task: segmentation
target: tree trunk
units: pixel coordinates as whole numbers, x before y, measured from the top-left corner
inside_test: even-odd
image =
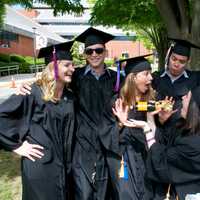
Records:
[[[152,26],[150,30],[149,29],[145,31],[149,36],[152,42],[155,47],[158,54],[158,70],[162,70],[164,68],[165,64],[165,58],[168,47],[167,31],[165,27],[163,26],[158,27]]]
[[[171,0],[155,0],[155,3],[165,24],[167,29],[167,32],[170,37],[175,37],[175,38],[180,36],[180,30],[179,25],[176,19],[177,19],[176,14],[178,13],[175,13],[171,5]]]
[[[195,44],[199,46],[200,46],[200,15],[199,16],[200,10],[200,1],[198,1],[194,0],[193,2],[192,0],[192,10],[193,16],[192,20],[191,35],[192,38],[191,39],[193,42]],[[191,69],[198,70],[200,70],[200,49],[195,49],[193,48],[191,53],[191,64],[190,62]]]

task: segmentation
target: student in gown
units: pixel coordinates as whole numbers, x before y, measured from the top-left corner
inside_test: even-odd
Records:
[[[178,111],[171,116],[169,120],[165,122],[164,126],[161,127],[165,128],[164,135],[157,137],[163,142],[167,143],[168,139],[169,132],[166,130],[170,130],[169,127],[174,125],[175,121],[180,118],[180,112],[182,104],[182,96],[188,93],[188,91],[195,87],[199,85],[200,81],[198,73],[194,71],[188,70],[187,68],[190,62],[190,56],[191,48],[200,48],[190,42],[185,40],[175,39],[170,39],[174,41],[171,45],[168,51],[166,58],[166,62],[165,69],[159,72],[153,73],[153,77],[152,86],[156,90],[157,94],[157,99],[163,99],[167,96],[172,97],[175,101],[174,109],[178,109]]]
[[[99,137],[101,130],[101,126],[99,129],[99,123],[102,121],[103,111],[107,104],[111,99],[115,92],[116,72],[108,69],[104,62],[107,55],[106,44],[109,41],[114,38],[114,36],[96,29],[90,27],[76,38],[76,40],[85,44],[85,48],[84,53],[87,65],[81,68],[76,68],[74,75],[73,74],[72,88],[77,99],[76,105],[77,127],[75,142],[75,147],[73,157],[73,171],[75,195],[75,200],[100,200],[109,199],[107,192],[108,192],[108,169],[105,160],[104,150],[102,147]]]
[[[119,94],[119,98],[114,98],[107,110],[104,114],[104,118],[100,124],[101,130],[101,141],[106,151],[106,156],[109,167],[110,176],[111,176],[114,198],[112,199],[121,200],[140,200],[149,199],[150,193],[147,192],[151,186],[145,179],[145,161],[147,153],[147,149],[146,140],[143,131],[140,127],[130,128],[127,125],[127,120],[148,120],[153,117],[150,114],[147,118],[147,112],[136,111],[136,101],[148,101],[154,99],[154,93],[151,86],[152,79],[150,63],[142,55],[141,57],[131,58],[123,60],[126,64],[125,69],[126,77]],[[155,130],[155,125],[153,121],[151,129]]]
[[[181,114],[182,118],[178,120],[175,127],[171,129],[173,137],[170,138],[170,141],[167,145],[162,143],[155,142],[154,136],[152,137],[148,136],[151,140],[150,149],[148,154],[147,165],[147,172],[148,178],[153,181],[157,182],[157,188],[155,188],[155,193],[154,200],[163,200],[168,190],[171,192],[170,193],[170,199],[175,199],[177,196],[179,200],[185,200],[186,194],[193,194],[200,193],[200,126],[200,117],[199,119],[200,111],[200,88],[198,87],[191,92],[182,97],[182,105]],[[158,187],[163,185],[164,182],[167,186],[164,188]],[[169,183],[170,185],[170,190],[169,190]]]
[[[106,43],[115,37],[112,35],[90,27],[78,36],[75,40],[84,43],[85,45],[84,53],[87,64],[83,67],[76,69],[73,75],[71,87],[76,98],[75,104],[76,120],[76,129],[75,144],[73,156],[73,163],[72,167],[74,181],[73,185],[75,191],[73,192],[76,200],[80,200],[96,199],[101,200],[108,199],[109,192],[108,185],[108,171],[99,137],[99,131],[100,133],[99,124],[102,119],[104,109],[115,93],[116,73],[115,71],[108,69],[104,62],[107,55]],[[30,89],[26,83],[20,89],[20,93],[23,94],[30,93]]]
[[[22,182],[23,189],[22,196],[22,200],[64,200],[68,199],[68,176],[71,166],[71,146],[74,127],[74,109],[73,96],[68,86],[72,79],[74,68],[70,51],[73,41],[72,41],[40,49],[39,57],[44,57],[47,64],[41,75],[41,78],[31,85],[31,94],[26,96],[20,95],[13,95],[7,100],[0,105],[0,145],[3,149],[14,152],[21,156]]]

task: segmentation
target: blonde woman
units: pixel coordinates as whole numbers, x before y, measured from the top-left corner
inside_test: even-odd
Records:
[[[107,161],[109,168],[113,191],[113,199],[120,200],[139,200],[148,199],[146,184],[144,179],[145,169],[145,165],[144,163],[146,156],[147,145],[146,140],[143,130],[140,128],[130,128],[126,126],[127,119],[143,120],[147,121],[147,112],[138,112],[136,108],[136,101],[146,101],[153,100],[154,96],[151,86],[152,79],[150,63],[142,56],[136,58],[126,59],[126,64],[125,69],[126,77],[119,93],[119,97],[115,102],[114,106],[105,112],[103,123],[101,124],[102,128],[101,136],[100,136],[102,143],[105,148],[106,152]],[[156,129],[154,123],[153,123],[152,129]],[[150,131],[149,129],[144,131],[146,132]]]
[[[70,42],[64,43],[44,48],[40,50],[39,57],[45,57],[46,61],[48,64],[42,73],[41,78],[34,83],[31,87],[31,94],[26,96],[18,95],[13,95],[0,106],[0,143],[1,147],[7,150],[12,151],[21,156],[22,160],[22,185],[23,187],[22,200],[64,200],[68,199],[68,193],[67,189],[68,183],[67,178],[70,170],[71,158],[71,145],[74,126],[74,119],[73,96],[67,85],[71,82],[71,80],[74,69],[70,52],[73,41]]]

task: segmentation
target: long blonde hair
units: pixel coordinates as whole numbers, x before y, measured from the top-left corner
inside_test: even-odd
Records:
[[[59,101],[60,99],[57,97],[56,92],[56,81],[54,77],[54,66],[53,62],[52,62],[48,64],[44,70],[43,70],[41,75],[36,82],[37,85],[40,86],[41,89],[43,94],[42,99],[45,101],[51,101],[55,103]],[[58,69],[59,67],[59,61],[57,61],[58,63]]]
[[[136,75],[136,73],[131,73],[129,74],[128,74],[120,91],[120,97],[121,97],[123,101],[123,105],[124,107],[127,106],[130,108],[130,107],[135,105],[136,101],[136,93],[137,89],[136,84],[134,79]],[[147,92],[140,97],[141,102],[142,101],[146,101],[153,100],[155,99],[155,93],[152,87],[150,85],[149,88]]]

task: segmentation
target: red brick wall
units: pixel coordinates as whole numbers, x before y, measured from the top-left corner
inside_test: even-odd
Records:
[[[142,43],[143,42],[135,41],[136,42],[130,41],[111,41],[106,44],[106,48],[108,49],[108,58],[120,58],[123,52],[124,53],[128,53],[129,55],[129,57],[135,57],[141,55],[147,54],[151,52],[150,51],[146,49]]]
[[[146,49],[145,48],[141,42],[135,41],[136,42],[128,41],[111,41],[106,44],[106,48],[108,49],[108,58],[120,58],[122,54],[127,52],[129,55],[129,57],[133,57],[150,53],[150,51]],[[20,35],[18,41],[19,42],[11,42],[10,44],[10,48],[0,48],[0,53],[11,54],[17,54],[25,56],[32,56],[34,55],[33,50],[33,39],[31,38]]]
[[[20,35],[19,34],[18,41],[16,42],[10,42],[10,47],[8,48],[0,48],[0,53],[9,54],[17,54],[25,56],[32,56],[34,55],[33,50],[33,39],[31,38]]]

